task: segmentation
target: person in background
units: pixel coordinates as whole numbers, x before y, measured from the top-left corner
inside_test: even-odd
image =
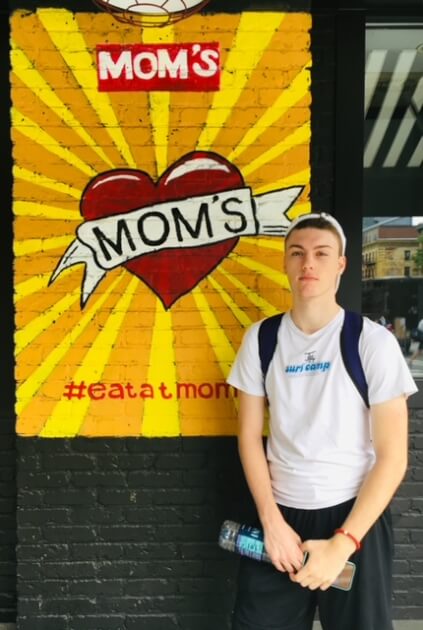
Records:
[[[339,223],[329,214],[301,215],[289,226],[285,241],[285,270],[292,289],[292,308],[282,319],[276,348],[264,385],[258,351],[258,323],[252,325],[246,333],[227,382],[239,390],[239,453],[246,479],[256,506],[271,564],[241,557],[232,630],[311,630],[317,607],[323,630],[392,630],[391,611],[391,588],[393,541],[389,504],[407,469],[407,397],[417,389],[394,336],[381,326],[364,317],[359,350],[368,385],[370,410],[364,403],[346,371],[341,355],[339,337],[345,313],[336,300],[336,291],[346,266],[344,233]],[[357,565],[351,591],[341,591],[330,587],[349,558]],[[324,370],[290,370],[289,366],[300,366],[310,360],[329,367]],[[269,405],[269,433],[266,450],[262,441],[267,396]],[[309,556],[303,565],[305,551]]]
[[[416,306],[412,305],[409,309],[406,316],[406,349],[405,347],[406,354],[409,354],[412,340],[411,335],[411,331],[415,329],[418,325],[418,311]]]
[[[376,320],[377,322],[377,323],[385,327],[387,326],[387,320],[383,314]]]
[[[408,364],[411,369],[413,363],[419,356],[423,354],[423,317],[419,322],[417,326],[417,330],[418,336],[417,341],[418,345],[408,360]]]

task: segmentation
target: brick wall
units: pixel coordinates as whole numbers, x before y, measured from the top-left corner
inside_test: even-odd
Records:
[[[238,558],[219,549],[216,543],[220,524],[225,517],[249,522],[252,512],[252,504],[243,480],[234,438],[165,440],[144,440],[39,440],[19,439],[18,511],[18,630],[168,630],[211,630],[228,628]],[[411,410],[410,470],[393,503],[396,549],[394,576],[394,617],[398,619],[423,619],[421,601],[423,552],[422,506],[423,410]]]
[[[13,407],[14,403],[13,359],[12,250],[12,217],[10,203],[11,174],[9,101],[7,89],[9,67],[8,58],[9,54],[8,19],[7,7],[1,5],[0,10],[0,84],[2,88],[0,103],[0,137],[3,165],[0,180],[0,192],[3,202],[0,214],[0,233],[2,237],[2,249],[0,269],[0,291],[2,298],[2,306],[0,368],[0,623],[14,621],[16,612],[16,563],[15,552],[16,530],[16,493],[15,474],[16,462]]]
[[[396,546],[396,557],[394,567],[394,617],[400,619],[423,619],[423,606],[421,600],[421,595],[423,588],[423,529],[422,524],[423,500],[423,409],[412,409],[410,413],[410,448],[408,473],[395,498],[392,507]]]
[[[237,558],[217,547],[218,527],[224,518],[248,518],[248,501],[237,456],[234,438],[210,439],[125,440],[42,440],[18,439],[19,467],[18,630],[117,630],[226,629],[233,596],[233,582]]]
[[[16,531],[16,518],[15,514],[16,508],[15,463],[16,459],[15,450],[15,440],[12,429],[6,421],[1,421],[0,426],[0,622],[14,620],[16,607],[16,560],[15,553]]]

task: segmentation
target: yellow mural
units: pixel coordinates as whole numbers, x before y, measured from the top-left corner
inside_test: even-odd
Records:
[[[41,8],[33,13],[17,12],[11,17],[12,111],[16,333],[17,431],[22,436],[60,437],[85,436],[160,436],[230,435],[236,433],[236,399],[224,382],[246,327],[256,320],[289,307],[289,287],[283,271],[283,238],[266,234],[244,235],[194,287],[169,304],[126,262],[107,271],[81,306],[84,264],[73,264],[51,278],[83,222],[80,204],[88,184],[104,173],[118,169],[137,169],[155,181],[191,152],[208,152],[233,165],[255,198],[289,187],[302,187],[302,192],[287,213],[289,219],[309,211],[310,75],[310,15],[303,13],[248,12],[238,15],[198,15],[164,28],[143,29],[115,21],[111,15]],[[97,44],[219,42],[221,55],[220,89],[208,92],[162,91],[138,92],[99,92],[97,83],[96,52]],[[172,265],[173,258],[162,252],[162,263]]]

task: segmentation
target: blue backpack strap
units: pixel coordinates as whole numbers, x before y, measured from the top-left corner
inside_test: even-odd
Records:
[[[340,338],[340,342],[342,358],[346,369],[350,377],[361,396],[366,406],[369,408],[368,390],[368,386],[359,353],[359,340],[363,326],[363,318],[360,314],[349,311],[345,311],[345,316]]]
[[[263,377],[263,384],[265,381],[270,363],[273,357],[277,343],[277,337],[283,314],[284,313],[278,313],[262,321],[259,327],[258,334],[258,341],[259,355]]]

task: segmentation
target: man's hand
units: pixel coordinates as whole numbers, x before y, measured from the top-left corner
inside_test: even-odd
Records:
[[[266,552],[270,557],[275,568],[282,572],[293,573],[302,567],[304,553],[301,549],[301,539],[297,533],[281,518],[279,522],[273,524],[264,530],[265,536],[264,540]]]
[[[327,590],[333,583],[342,571],[347,560],[355,550],[354,542],[343,536],[336,536],[327,540],[307,540],[301,547],[302,551],[308,553],[308,559],[305,565],[296,573],[290,575],[292,581],[299,583],[302,586],[314,590],[318,589],[323,590]]]

